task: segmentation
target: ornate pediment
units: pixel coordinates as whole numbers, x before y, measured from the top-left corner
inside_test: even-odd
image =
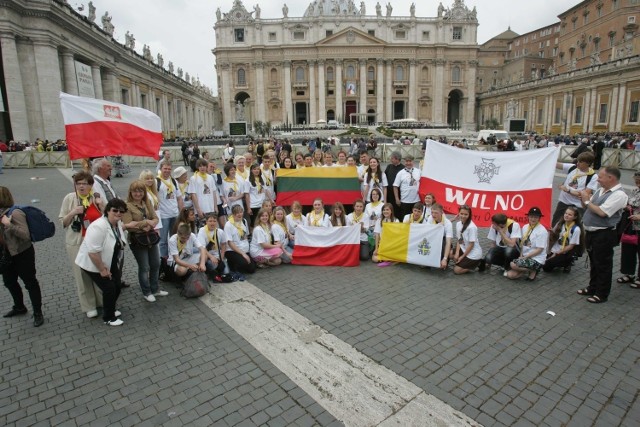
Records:
[[[465,5],[464,0],[454,0],[454,3],[452,7],[445,10],[443,10],[443,16],[445,20],[466,21],[477,21],[477,11],[475,6],[471,10]]]
[[[220,23],[248,23],[254,22],[253,11],[249,12],[244,6],[241,0],[235,0],[231,9],[228,13],[220,13],[219,7],[217,11],[217,21]]]
[[[365,45],[376,46],[382,46],[386,43],[376,37],[352,27],[349,27],[320,41],[315,45],[320,46],[333,46],[338,45],[342,46],[355,45],[361,46]]]

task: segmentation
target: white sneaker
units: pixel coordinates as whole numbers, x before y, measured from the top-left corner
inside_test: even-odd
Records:
[[[119,326],[123,324],[124,322],[120,319],[115,319],[117,320],[109,321],[105,322],[106,325],[111,326]]]
[[[169,294],[168,292],[163,290],[160,290],[152,295],[156,296],[160,296],[165,297],[163,296],[168,296]]]
[[[94,318],[98,316],[98,311],[96,310],[91,310],[87,312],[86,313],[87,317],[90,318]]]
[[[116,317],[120,317],[122,314],[119,310],[115,310],[114,314]]]
[[[147,300],[145,301],[151,302],[155,302],[156,300],[155,296],[152,294],[148,295],[143,297]]]
[[[504,271],[503,274],[504,277],[508,277],[508,272],[506,271]]]

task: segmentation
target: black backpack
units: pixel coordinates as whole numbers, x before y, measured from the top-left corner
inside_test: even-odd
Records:
[[[29,230],[32,243],[33,242],[38,242],[54,236],[55,232],[55,225],[47,216],[45,212],[38,208],[33,206],[23,206],[15,205],[8,210],[6,214],[10,216],[15,209],[18,209],[24,212]]]

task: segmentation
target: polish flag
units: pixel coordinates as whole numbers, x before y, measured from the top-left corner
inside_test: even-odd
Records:
[[[69,154],[71,160],[82,158],[125,154],[129,155],[156,158],[163,141],[161,130],[161,119],[155,114],[145,109],[128,106],[98,99],[75,96],[60,92],[61,107],[65,125],[66,137]]]
[[[554,147],[523,151],[501,152],[467,150],[453,147],[428,139],[423,166],[419,192],[423,198],[426,193],[433,193],[437,202],[442,205],[446,213],[457,214],[460,205],[467,205],[471,207],[473,221],[480,227],[491,226],[491,217],[496,213],[504,213],[510,218],[520,223],[527,223],[526,214],[532,206],[539,207],[544,215],[540,220],[543,225],[549,228],[552,209],[552,188],[558,150]]]
[[[330,266],[359,266],[360,237],[361,225],[352,225],[354,226],[328,228],[324,227],[301,226],[296,228],[295,241],[295,245],[292,258],[292,264],[297,265]]]

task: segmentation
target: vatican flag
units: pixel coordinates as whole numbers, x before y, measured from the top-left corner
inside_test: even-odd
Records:
[[[433,267],[439,267],[442,256],[441,252],[444,233],[444,226],[433,224],[383,223],[378,252],[379,260],[400,262]]]

